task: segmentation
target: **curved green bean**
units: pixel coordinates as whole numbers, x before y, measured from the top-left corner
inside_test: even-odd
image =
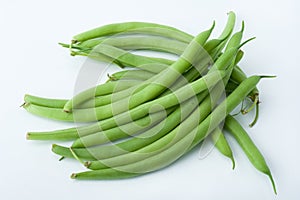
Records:
[[[100,37],[118,34],[122,33],[129,34],[127,33],[143,34],[147,34],[163,36],[185,42],[189,42],[190,41],[186,40],[194,37],[190,35],[175,28],[168,26],[159,24],[143,22],[126,22],[124,23],[119,23],[106,25],[84,32],[79,34],[73,37],[73,43],[82,42],[92,39]]]
[[[236,119],[229,115],[226,118],[225,125],[225,129],[229,131],[233,136],[241,147],[250,161],[256,169],[265,174],[268,176],[272,184],[275,194],[277,193],[275,183],[272,176],[271,172],[263,156],[253,142],[247,133],[244,129],[238,122]]]
[[[84,145],[86,145],[94,143],[106,143],[110,141],[121,139],[137,133],[140,131],[144,131],[149,127],[153,127],[151,126],[155,125],[165,118],[165,115],[173,111],[176,108],[170,108],[169,110],[152,113],[146,116],[131,122],[119,126],[113,127],[109,129],[103,130],[94,134],[96,137],[95,136],[93,140],[84,140]],[[70,136],[67,134],[47,133],[39,132],[29,132],[31,133],[27,133],[27,139],[30,140],[73,140],[79,138],[77,137],[84,138],[86,137],[79,135],[72,135]]]
[[[130,112],[134,113],[134,118],[145,116],[151,106],[160,105],[164,107],[165,109],[173,106],[186,100],[194,95],[199,93],[214,85],[224,76],[225,72],[223,71],[216,71],[208,75],[203,76],[203,78],[186,85],[183,87],[168,95],[149,102],[136,107],[137,109],[130,110]],[[94,109],[79,109],[75,110],[75,114],[73,113],[68,113],[64,112],[60,109],[43,107],[28,103],[23,106],[27,111],[36,115],[58,120],[67,121],[88,122],[97,120],[101,119],[105,119],[117,114],[124,114],[128,117],[126,111],[125,113],[119,112],[115,110],[108,111],[107,113],[102,112],[104,107],[98,107]],[[111,106],[115,106],[114,109],[118,108],[122,109],[126,108],[127,101],[123,104],[117,102],[107,106],[111,110]],[[115,113],[111,112],[114,111]]]
[[[236,168],[235,167],[235,163],[232,151],[222,131],[218,128],[217,128],[211,133],[211,137],[213,142],[215,146],[218,150],[221,153],[226,157],[228,157],[232,162],[232,169]]]
[[[78,45],[73,45],[72,48],[77,48],[80,50],[90,50],[100,44],[105,44],[117,47],[126,50],[152,50],[162,52],[172,53],[173,54],[180,55],[185,48],[187,47],[188,43],[178,41],[173,39],[160,37],[156,36],[137,36],[133,35],[135,36],[123,37],[119,37],[101,38],[93,40],[89,40],[82,43]]]

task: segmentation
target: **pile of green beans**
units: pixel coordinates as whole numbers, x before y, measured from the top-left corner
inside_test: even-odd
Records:
[[[226,26],[218,38],[211,39],[211,34],[215,27],[215,23],[208,29],[194,36],[172,27],[159,24],[143,22],[129,22],[105,25],[74,36],[70,44],[59,43],[62,46],[68,48],[73,56],[77,55],[84,56],[109,64],[114,63],[123,69],[110,75],[106,83],[100,84],[81,92],[70,99],[52,99],[29,95],[25,95],[23,107],[32,114],[51,119],[70,122],[87,122],[87,125],[59,130],[39,132],[27,132],[27,139],[36,140],[73,141],[70,147],[53,144],[52,151],[64,158],[71,158],[76,159],[90,170],[84,172],[73,173],[70,178],[79,179],[119,179],[139,176],[166,167],[180,158],[207,138],[212,141],[219,152],[231,160],[233,170],[235,166],[233,153],[225,135],[228,133],[232,135],[256,168],[270,178],[275,194],[276,188],[269,168],[260,152],[250,138],[246,131],[231,114],[242,104],[246,104],[239,113],[246,114],[252,110],[256,110],[255,119],[249,126],[254,126],[258,118],[259,92],[256,86],[262,78],[267,78],[271,76],[254,76],[248,77],[238,65],[244,55],[241,48],[253,38],[243,42],[244,21],[240,30],[233,34],[236,18],[235,13],[229,12]],[[162,57],[150,57],[143,54],[136,54],[140,49],[144,52],[161,52]],[[166,59],[167,53],[176,56],[176,60]]]

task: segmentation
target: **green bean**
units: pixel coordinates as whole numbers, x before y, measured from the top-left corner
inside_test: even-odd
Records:
[[[101,49],[99,47],[97,51],[95,50],[98,48],[91,49],[77,49],[75,52],[73,48],[71,54],[73,56],[79,55],[89,57],[94,59],[108,63],[113,63],[117,65],[122,68],[127,67],[132,67],[144,69],[149,71],[158,73],[160,69],[156,67],[152,67],[155,69],[149,69],[144,66],[144,65],[149,64],[153,64],[158,63],[166,65],[171,65],[174,61],[165,58],[157,57],[152,57],[141,55],[139,55],[125,51],[125,50],[108,45],[100,44],[101,48]],[[102,52],[100,51],[99,50],[102,50]]]
[[[206,75],[202,78],[177,90],[173,93],[158,99],[143,104],[135,110],[135,117],[138,117],[139,114],[145,115],[150,107],[157,104],[163,106],[164,108],[168,108],[178,104],[186,100],[195,94],[199,93],[203,91],[208,87],[210,87],[217,83],[224,75],[224,71],[217,71],[211,74]],[[108,118],[114,114],[124,114],[120,112],[119,113],[114,109],[115,113],[109,113],[105,116],[103,112],[99,115],[100,114],[99,109],[103,109],[103,107],[98,107],[94,109],[77,109],[75,112],[77,113],[68,113],[64,112],[60,109],[43,107],[32,104],[29,103],[23,106],[27,111],[36,115],[58,120],[67,121],[88,122],[95,120],[103,119]],[[122,106],[126,106],[117,102],[114,104],[122,109]],[[107,107],[109,108],[114,105],[108,105]]]
[[[152,50],[156,51],[172,53],[178,55],[180,55],[185,48],[187,47],[188,43],[182,42],[175,40],[167,38],[160,37],[154,36],[131,36],[127,37],[118,37],[104,38],[100,38],[96,40],[89,40],[76,46],[72,45],[76,48],[83,50],[87,49],[87,50],[91,49],[100,44],[105,44],[117,47],[126,50]]]
[[[24,99],[25,104],[27,103],[31,103],[36,105],[48,107],[53,108],[63,108],[65,104],[66,104],[68,100],[64,99],[54,99],[44,98],[27,94],[25,94]]]
[[[272,184],[275,193],[276,195],[276,188],[275,183],[271,174],[271,172],[263,156],[253,142],[247,133],[243,128],[238,122],[236,119],[229,115],[228,115],[225,122],[225,129],[229,131],[233,136],[239,144],[245,153],[249,160],[253,165],[256,169],[265,174],[268,176]]]
[[[194,37],[190,35],[181,31],[179,32],[183,33],[186,37],[183,41],[179,40],[173,37],[167,37],[167,35],[161,34],[157,34],[161,37],[155,37],[151,36],[151,32],[145,34],[150,34],[150,36],[144,37],[139,36],[139,37],[124,38],[124,37],[117,37],[106,39],[108,38],[99,38],[91,40],[88,40],[79,44],[78,46],[74,45],[75,48],[92,48],[101,43],[105,41],[106,42],[111,45],[130,50],[135,49],[151,49],[162,50],[167,52],[174,53],[180,55],[182,51],[186,46],[182,43],[189,43]],[[228,20],[224,30],[219,38],[225,38],[230,35],[232,31],[235,24],[235,20],[236,16],[232,11],[228,15]],[[109,36],[109,34],[101,33],[102,36]],[[64,46],[69,48],[69,44]],[[170,45],[172,49],[168,50]],[[124,31],[125,33],[129,33],[125,30]],[[122,36],[122,34],[118,35]],[[168,38],[161,38],[166,37]],[[178,51],[181,50],[181,52]]]
[[[152,113],[144,117],[130,123],[121,125],[116,127],[113,127],[110,129],[103,130],[102,132],[95,133],[96,136],[94,140],[90,141],[89,142],[90,143],[105,143],[110,141],[111,140],[115,140],[119,139],[135,134],[140,131],[144,130],[148,127],[150,127],[156,124],[162,120],[163,120],[166,114],[171,112],[175,109],[171,108],[166,111],[167,112],[163,111],[155,113]],[[72,140],[78,138],[77,134],[75,137],[72,134],[71,136],[63,134],[44,133],[42,132],[33,132],[27,134],[27,139],[30,140]],[[87,142],[84,144],[88,145],[88,141],[84,141]]]
[[[141,173],[130,173],[110,168],[108,169],[98,170],[97,173],[97,179],[106,180],[124,179],[131,178],[142,175]],[[71,176],[72,179],[79,179],[77,180],[84,179],[84,180],[91,179],[95,179],[95,175],[90,173],[86,173],[84,172],[82,173],[73,173]]]
[[[74,43],[87,41],[88,40],[105,36],[113,35],[121,33],[133,33],[153,35],[157,35],[189,43],[192,39],[194,37],[184,32],[169,26],[158,24],[153,23],[137,22],[126,22],[124,23],[119,23],[107,25],[90,30],[77,35],[73,37]],[[235,18],[235,14],[232,12],[228,13],[228,18],[227,27],[234,26]],[[223,31],[222,36],[227,35],[229,28]]]
[[[235,162],[233,156],[232,151],[222,131],[218,128],[217,128],[211,133],[211,137],[213,142],[215,146],[218,150],[221,153],[225,156],[232,160],[232,169],[236,168],[235,167]]]
[[[174,139],[173,135],[169,133],[164,137],[159,140],[167,140],[168,143],[171,136],[171,144],[166,150],[159,153],[154,156],[145,159],[131,164],[115,167],[116,170],[121,171],[125,173],[145,173],[159,169],[165,167],[175,161],[185,153],[194,147],[207,136],[209,132],[216,128],[226,116],[229,113],[245,98],[248,93],[252,90],[262,77],[256,76],[252,76],[244,81],[229,97],[225,100],[202,122],[191,132],[187,134],[182,138],[178,137],[179,140]],[[103,174],[102,175],[102,170],[93,170],[95,171],[90,171],[72,174],[72,178],[83,179],[101,179]],[[171,132],[175,134],[176,128]],[[187,149],[186,151],[182,152],[183,149]],[[223,115],[224,109],[225,111],[225,115]],[[190,141],[194,141],[191,145]]]
[[[102,56],[104,55],[116,60],[124,66],[134,67],[146,70],[147,71],[155,73],[159,73],[160,72],[163,65],[163,64],[157,68],[156,65],[151,66],[150,64],[157,64],[157,60],[156,60],[128,52],[124,50],[105,44],[101,44],[97,46],[92,50],[82,51],[74,51],[73,54],[76,55],[83,55],[94,59],[98,59],[102,61]],[[168,68],[168,64],[163,67]]]
[[[172,38],[180,41],[187,42],[187,38],[193,38],[191,35],[169,26],[159,24],[142,22],[124,22],[126,23],[121,23],[111,24],[100,27],[84,32],[73,37],[74,43],[81,42],[92,39],[105,36],[123,33],[147,34],[155,35],[164,36],[168,38]]]

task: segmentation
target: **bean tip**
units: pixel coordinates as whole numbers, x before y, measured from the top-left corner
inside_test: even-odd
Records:
[[[275,75],[261,75],[260,78],[277,78],[277,76]]]
[[[54,151],[57,146],[57,144],[52,144],[51,150],[54,152]]]
[[[63,109],[63,112],[67,113],[71,113],[72,112],[68,109]]]
[[[22,107],[24,108],[30,103],[25,102],[19,106],[19,107],[23,108]]]
[[[79,42],[77,41],[79,40],[73,39],[71,40],[71,44],[75,44]]]
[[[239,32],[243,32],[245,27],[245,23],[243,19],[242,24],[241,31]]]
[[[91,163],[91,161],[86,161],[85,163],[84,161],[84,166],[88,168],[90,167]]]
[[[70,177],[72,179],[76,179],[77,175],[76,173],[72,173]]]
[[[274,179],[273,178],[271,172],[268,172],[267,174],[271,182],[275,195],[277,195],[277,191]]]
[[[236,14],[232,11],[227,12],[227,15],[234,15]]]
[[[76,52],[71,50],[70,53],[71,56],[76,56],[78,54]]]
[[[211,29],[212,30],[215,28],[216,22],[214,19],[213,22]]]
[[[235,168],[235,161],[233,157],[230,158],[232,162],[232,170],[236,169]]]
[[[70,48],[71,44],[67,44],[59,42],[58,44],[63,47],[66,48]]]
[[[63,156],[60,158],[59,157],[59,161],[61,161],[66,158]]]
[[[27,133],[26,136],[26,140],[30,140],[30,133]]]

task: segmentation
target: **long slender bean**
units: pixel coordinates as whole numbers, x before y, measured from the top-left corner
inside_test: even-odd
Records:
[[[226,118],[225,125],[225,129],[229,131],[233,136],[236,140],[245,153],[249,160],[253,165],[256,169],[265,174],[268,176],[272,184],[274,192],[276,193],[276,188],[275,183],[270,170],[263,156],[260,152],[247,133],[244,129],[238,122],[236,119],[229,115]]]
[[[73,45],[72,47],[78,48],[80,50],[90,50],[100,44],[105,44],[117,47],[126,50],[152,50],[156,51],[172,53],[178,55],[180,55],[185,48],[187,47],[188,43],[182,42],[172,39],[155,36],[130,36],[128,37],[119,37],[101,38],[93,40],[89,40],[85,42],[78,45]]]
[[[164,36],[168,38],[172,38],[185,42],[190,42],[186,40],[188,39],[186,38],[192,38],[192,36],[186,33],[172,27],[164,25],[152,23],[140,22],[127,22],[123,23],[119,23],[107,25],[90,30],[77,35],[73,37],[74,42],[81,42],[92,39],[105,36],[117,34],[122,33],[131,33],[140,34],[138,33],[155,35]]]
[[[184,101],[194,95],[203,91],[217,83],[224,75],[224,71],[217,71],[213,73],[208,75],[207,75],[202,78],[175,91],[175,92],[168,95],[141,105],[134,111],[137,114],[134,114],[135,119],[143,116],[138,116],[138,113],[143,115],[144,117],[147,112],[149,108],[154,105],[160,105],[164,107],[164,108],[168,108],[178,104]],[[29,112],[34,113],[34,114],[52,119],[58,119],[64,121],[69,121],[86,122],[98,120],[99,118],[106,119],[103,117],[109,118],[103,115],[99,116],[98,108],[92,109],[79,109],[75,111],[77,113],[68,113],[64,112],[60,109],[43,107],[32,104],[27,104],[23,107]],[[113,116],[113,112],[109,113],[108,112],[108,116]],[[118,112],[115,113],[121,115],[124,113]],[[123,106],[127,105],[119,105],[119,107]],[[133,109],[129,111],[133,111]]]
[[[229,158],[232,162],[232,169],[236,168],[235,167],[235,162],[234,160],[232,151],[221,129],[217,128],[211,133],[211,137],[213,142],[215,146],[218,150],[221,153],[225,156]]]
[[[128,136],[133,135],[139,132],[147,129],[147,127],[150,127],[156,124],[165,118],[166,115],[174,110],[176,108],[170,108],[169,110],[152,113],[144,117],[126,124],[121,125],[119,126],[104,130],[101,132],[95,133],[96,137],[94,137],[94,140],[89,141],[90,143],[105,143],[114,140],[120,139]],[[32,132],[27,134],[27,139],[30,140],[73,140],[79,137],[81,136],[76,136],[70,135],[52,133],[34,132]],[[84,141],[86,146],[88,142],[88,141]],[[84,136],[80,137],[84,139]]]

